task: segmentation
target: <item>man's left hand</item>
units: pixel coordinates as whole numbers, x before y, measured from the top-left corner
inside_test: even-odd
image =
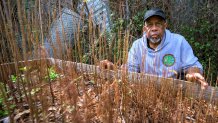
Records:
[[[205,80],[203,76],[199,73],[188,73],[190,74],[186,74],[186,78],[188,81],[195,82],[199,82],[201,84],[201,88],[204,89],[208,86],[208,84]]]

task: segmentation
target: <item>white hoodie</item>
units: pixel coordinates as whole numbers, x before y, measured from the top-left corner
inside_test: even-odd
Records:
[[[127,67],[128,65],[128,70],[132,72],[141,72],[158,76],[163,77],[177,77],[179,73],[186,70],[190,67],[198,67],[202,72],[203,70],[202,65],[199,63],[198,58],[194,56],[193,51],[191,47],[184,37],[178,34],[172,33],[168,30],[165,30],[165,33],[161,42],[155,50],[151,49],[147,46],[147,41],[146,34],[143,35],[143,37],[135,41],[132,46],[129,52],[128,56]]]

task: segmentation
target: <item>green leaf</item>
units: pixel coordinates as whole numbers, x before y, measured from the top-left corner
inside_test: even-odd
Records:
[[[22,71],[27,71],[27,67],[26,66],[19,69]]]
[[[11,81],[15,83],[17,80],[17,76],[15,75],[11,75]]]
[[[51,81],[52,81],[58,78],[59,76],[58,72],[57,74],[56,72],[52,67],[48,69],[49,75],[44,78],[48,78],[48,76]]]

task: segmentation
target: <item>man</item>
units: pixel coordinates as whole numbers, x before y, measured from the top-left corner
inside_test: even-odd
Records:
[[[152,8],[145,13],[144,18],[144,25],[143,30],[144,32],[143,37],[135,41],[129,52],[128,57],[127,66],[128,71],[135,72],[141,72],[156,75],[162,77],[169,77],[178,78],[180,73],[185,73],[187,81],[196,81],[200,83],[204,88],[208,85],[203,76],[202,77],[203,70],[202,66],[199,62],[197,57],[194,56],[193,51],[191,47],[184,37],[178,34],[173,33],[166,29],[167,25],[165,13],[160,9],[156,8]],[[105,60],[100,63],[101,67],[108,67],[113,65],[110,61]]]

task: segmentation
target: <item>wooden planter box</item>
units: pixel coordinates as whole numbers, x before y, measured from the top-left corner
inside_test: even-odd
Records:
[[[9,75],[15,74],[18,70],[18,68],[20,68],[26,66],[26,65],[31,66],[36,65],[34,66],[39,66],[43,64],[49,66],[47,67],[54,65],[58,66],[60,70],[64,71],[68,69],[74,69],[79,72],[101,74],[101,77],[106,78],[116,77],[118,79],[122,79],[126,76],[130,83],[131,82],[138,82],[143,83],[148,81],[152,81],[156,82],[156,84],[160,85],[162,81],[163,82],[167,82],[166,81],[176,88],[181,87],[182,90],[186,91],[187,89],[192,92],[190,96],[193,98],[201,98],[206,100],[210,102],[213,101],[217,101],[218,99],[218,88],[216,87],[208,86],[206,89],[202,90],[199,84],[182,80],[169,78],[162,78],[155,76],[146,74],[136,73],[130,72],[125,74],[119,70],[113,71],[105,70],[101,70],[98,66],[90,65],[82,63],[78,63],[74,62],[61,60],[59,59],[48,58],[46,59],[40,59],[25,61],[1,64],[0,67],[0,82],[5,82],[9,80]]]

